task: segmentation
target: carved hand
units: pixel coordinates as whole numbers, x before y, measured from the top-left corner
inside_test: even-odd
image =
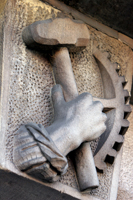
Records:
[[[106,118],[106,114],[102,113],[103,105],[99,102],[93,102],[92,97],[92,95],[88,93],[83,93],[80,95],[75,99],[69,102],[65,102],[61,87],[60,85],[55,85],[52,90],[52,97],[54,109],[54,121],[52,125],[46,128],[46,129],[57,146],[60,151],[61,151],[63,155],[66,155],[71,151],[77,148],[81,143],[85,141],[89,141],[93,140],[97,138],[104,132],[106,128],[105,124]]]
[[[76,99],[69,102],[65,102],[61,87],[60,85],[55,85],[52,90],[52,95],[54,110],[54,120],[53,124],[45,129],[42,125],[37,125],[33,123],[30,123],[21,127],[18,132],[15,138],[14,158],[14,162],[17,167],[27,173],[36,177],[42,178],[49,181],[56,181],[59,174],[65,173],[67,166],[67,161],[65,157],[69,152],[77,148],[82,142],[94,140],[98,137],[104,132],[106,128],[105,124],[106,116],[102,111],[103,107],[101,103],[92,101],[92,96],[88,93],[84,93],[78,96]]]

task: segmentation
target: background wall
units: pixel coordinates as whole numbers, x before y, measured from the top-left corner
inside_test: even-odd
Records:
[[[3,51],[3,28],[4,24],[3,26],[4,20],[4,9],[6,4],[6,0],[1,0],[0,5],[0,95],[1,93],[1,84],[2,70],[2,65]]]
[[[122,158],[121,165],[120,176],[119,180],[118,195],[117,200],[132,200],[133,198],[133,112],[132,112],[129,118],[130,124],[129,130],[128,131],[125,136],[125,142],[124,142]],[[133,111],[133,106],[132,105],[132,109]]]
[[[4,42],[4,47],[5,56],[0,58],[4,59],[4,66],[9,68],[8,69],[9,76],[7,81],[7,70],[3,71],[3,77],[5,76],[6,84],[5,86],[3,81],[3,87],[7,86],[3,92],[4,94],[6,90],[9,96],[4,96],[8,99],[6,107],[7,113],[7,122],[5,130],[6,138],[6,159],[12,163],[13,138],[20,125],[27,122],[32,121],[37,123],[41,123],[45,126],[49,125],[53,119],[53,110],[50,95],[50,90],[54,83],[53,79],[52,68],[50,64],[43,54],[28,50],[23,42],[21,35],[24,28],[35,21],[64,16],[68,16],[65,14],[37,0],[10,0],[6,8],[5,18],[1,17],[4,21],[4,38],[6,38]],[[89,46],[85,50],[80,53],[72,53],[70,54],[72,61],[73,69],[78,87],[79,93],[87,91],[91,93],[94,96],[103,97],[103,90],[100,72],[92,55],[94,41],[98,42],[99,48],[102,52],[107,51],[110,55],[111,62],[118,62],[121,66],[121,70],[119,71],[119,75],[125,75],[128,81],[127,87],[130,91],[132,68],[132,52],[129,47],[121,42],[102,33],[89,26],[88,27],[91,32],[91,38]],[[133,140],[130,131],[125,144],[123,158],[118,195],[118,199],[132,199],[132,184],[131,175],[132,169],[131,162],[132,158],[131,151],[131,145]],[[107,200],[109,196],[109,188],[111,185],[111,178],[113,171],[113,167],[108,166],[106,173],[103,176],[98,174],[100,181],[100,187],[97,189],[90,192],[93,195],[101,198]],[[61,178],[60,182],[78,189],[77,182],[73,171],[73,167],[70,160],[69,172]],[[95,143],[91,143],[93,149],[95,147]],[[3,50],[3,46],[1,45],[1,52]],[[3,30],[1,33],[3,39]],[[4,5],[5,1],[0,5]],[[6,104],[4,100],[2,104]],[[1,44],[3,43],[1,39]]]
[[[133,38],[133,28],[132,24],[133,18],[133,1],[131,0],[126,0],[128,1],[122,0],[110,0],[112,1],[104,0],[61,0],[62,1],[68,5],[69,5],[75,8],[86,15],[87,15],[94,18],[104,24],[129,36]]]

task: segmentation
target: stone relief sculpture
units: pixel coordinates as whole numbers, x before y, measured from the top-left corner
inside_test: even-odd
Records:
[[[78,96],[78,92],[72,69],[71,62],[68,51],[78,51],[87,46],[90,36],[86,25],[79,21],[70,20],[69,18],[58,18],[54,20],[48,20],[36,22],[26,28],[23,32],[23,40],[29,48],[47,51],[51,55],[50,59],[53,67],[56,85],[52,89],[52,98],[54,110],[54,121],[51,126],[45,128],[41,125],[31,123],[21,126],[15,138],[14,149],[14,163],[19,169],[37,178],[52,182],[58,180],[61,174],[66,172],[68,165],[66,155],[70,152],[74,150],[75,164],[79,185],[81,190],[98,187],[99,183],[97,176],[95,165],[101,171],[103,171],[105,167],[105,162],[113,163],[116,153],[120,148],[123,142],[123,136],[129,125],[129,123],[126,119],[131,111],[130,105],[125,105],[129,96],[128,92],[122,88],[126,83],[124,77],[119,78],[115,70],[116,70],[118,65],[110,62],[106,53],[101,53],[95,46],[93,54],[98,64],[102,75],[104,88],[104,99],[92,98],[91,94],[87,93],[84,93]],[[97,148],[94,154],[94,160],[91,150],[89,142],[101,136]],[[86,166],[82,164],[86,162]],[[103,111],[107,114],[105,115],[102,111]]]
[[[53,124],[45,129],[42,125],[38,125],[33,123],[27,124],[21,127],[15,140],[14,161],[17,167],[21,170],[27,173],[45,180],[52,181],[58,180],[58,175],[66,172],[67,168],[67,160],[65,156],[70,152],[79,147],[82,142],[86,141],[90,141],[95,139],[104,132],[106,127],[104,123],[106,119],[106,115],[102,111],[103,107],[101,103],[92,101],[92,96],[88,93],[84,93],[80,95],[75,99],[69,102],[65,102],[63,95],[62,90],[60,85],[55,85],[52,91],[52,96],[54,107],[55,114],[55,118]]]

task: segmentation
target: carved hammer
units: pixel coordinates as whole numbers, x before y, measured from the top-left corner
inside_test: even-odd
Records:
[[[36,22],[30,25],[24,29],[23,34],[23,39],[27,46],[34,49],[42,49],[47,51],[49,50],[51,51],[56,50],[52,57],[52,61],[53,67],[56,83],[61,85],[63,90],[65,100],[70,101],[78,96],[78,91],[72,69],[71,61],[69,55],[68,49],[74,51],[78,49],[85,48],[88,44],[90,37],[89,31],[85,24],[80,21],[74,20],[67,18],[61,19],[63,18],[57,18],[53,20],[50,19]],[[76,153],[75,162],[75,166],[77,174],[79,185],[81,190],[84,190],[88,188],[93,188],[98,187],[99,183],[92,153],[89,142],[83,143]]]

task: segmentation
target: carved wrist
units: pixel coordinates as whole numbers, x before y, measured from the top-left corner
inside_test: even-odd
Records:
[[[67,154],[77,148],[81,143],[82,142],[80,134],[78,129],[76,128],[78,127],[73,126],[73,122],[72,121],[64,123],[62,121],[58,122],[57,121],[50,126],[46,128],[46,129],[50,135],[52,139],[55,143],[58,148],[62,154],[66,156]]]

